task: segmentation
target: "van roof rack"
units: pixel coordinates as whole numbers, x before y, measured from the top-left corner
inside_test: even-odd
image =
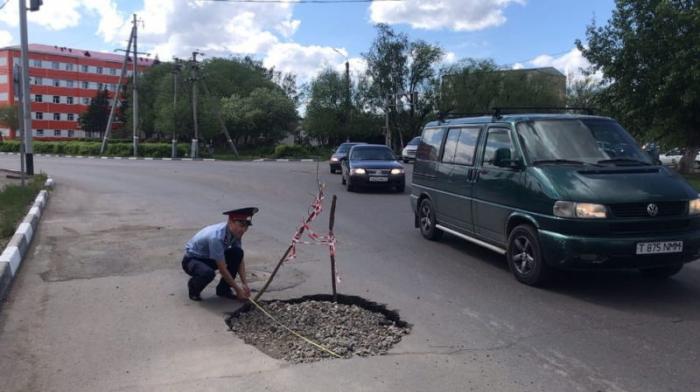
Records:
[[[444,112],[437,112],[437,118],[438,122],[443,122],[447,119],[454,118],[470,117],[474,117],[489,116],[493,114],[492,112],[460,112],[462,113],[456,112],[446,111]]]
[[[541,106],[539,107],[496,107],[492,108],[492,113],[493,118],[501,118],[503,114],[532,113],[560,113],[581,112],[585,114],[592,115],[594,114],[595,110],[594,108],[584,107],[557,107],[553,106],[551,107]]]

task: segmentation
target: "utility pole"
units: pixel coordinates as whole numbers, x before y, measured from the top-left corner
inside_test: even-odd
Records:
[[[29,89],[29,63],[28,40],[26,6],[26,0],[19,0],[19,7],[21,46],[22,78],[21,80],[22,100],[22,118],[21,122],[22,128],[22,142],[24,154],[24,158],[26,165],[26,173],[31,177],[34,173],[32,137],[31,104]],[[30,11],[38,11],[42,4],[42,0],[30,0]]]
[[[171,158],[177,158],[177,141],[176,137],[177,117],[177,77],[180,71],[181,67],[180,61],[178,58],[174,58],[174,62],[172,71],[173,77],[173,130],[171,144]]]
[[[392,145],[392,141],[391,134],[389,126],[389,95],[387,95],[385,99],[385,103],[384,107],[385,111],[385,144],[393,150]]]
[[[132,108],[133,116],[133,156],[138,157],[138,140],[139,136],[138,131],[138,100],[137,77],[138,52],[137,47],[137,15],[133,13],[133,54],[134,52],[133,61],[133,109]]]
[[[205,55],[202,53],[195,50],[192,54],[192,65],[191,69],[192,75],[191,74],[192,88],[192,109],[193,113],[194,133],[191,146],[191,159],[198,159],[198,131],[197,108],[197,88],[198,72],[197,55]]]
[[[103,139],[100,151],[100,154],[104,154],[106,147],[107,141],[112,128],[112,124],[115,110],[118,99],[119,101],[122,81],[125,75],[129,54],[131,47],[132,41],[134,37],[134,30],[135,26],[132,26],[132,28],[129,39],[118,82],[117,89],[114,94],[107,125],[105,130]]]
[[[23,126],[23,115],[24,111],[23,90],[22,82],[23,78],[22,66],[15,64],[13,70],[13,75],[14,89],[16,92],[18,99],[22,104],[18,108],[18,117],[20,136],[20,157],[21,169],[20,173],[21,181],[21,186],[25,185],[25,149]]]

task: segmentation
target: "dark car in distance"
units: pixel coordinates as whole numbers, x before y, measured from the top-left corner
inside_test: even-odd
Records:
[[[352,146],[359,144],[365,144],[363,143],[359,143],[347,142],[341,144],[332,155],[329,162],[331,174],[341,170],[341,160],[348,155],[347,154]]]
[[[397,160],[391,149],[384,145],[361,144],[353,146],[350,150],[347,157],[343,158],[341,162],[342,185],[346,185],[348,191],[353,191],[360,187],[376,187],[393,188],[398,192],[404,192],[405,186],[405,171],[403,167]]]

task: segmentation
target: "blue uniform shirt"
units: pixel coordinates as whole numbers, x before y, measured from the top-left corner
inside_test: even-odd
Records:
[[[195,234],[187,243],[185,247],[186,254],[192,257],[210,259],[217,261],[225,261],[224,250],[233,246],[241,247],[241,241],[233,236],[228,229],[227,222],[223,222],[205,227]]]

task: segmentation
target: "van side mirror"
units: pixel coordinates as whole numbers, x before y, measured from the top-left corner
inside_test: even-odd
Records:
[[[521,159],[512,159],[511,152],[510,148],[498,148],[495,152],[495,156],[493,161],[493,165],[499,167],[504,167],[519,168],[523,165]]]

